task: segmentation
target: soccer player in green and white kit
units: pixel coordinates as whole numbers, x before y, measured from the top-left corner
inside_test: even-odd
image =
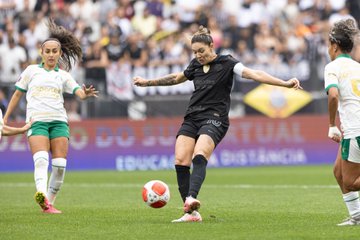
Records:
[[[42,209],[43,213],[62,213],[53,206],[57,194],[60,189],[63,182],[67,163],[67,159],[69,136],[69,129],[63,96],[64,92],[74,94],[83,100],[89,97],[97,97],[97,92],[93,86],[81,88],[66,70],[70,70],[73,63],[82,57],[82,51],[79,42],[72,33],[68,31],[64,28],[56,25],[51,19],[48,23],[50,37],[43,42],[41,46],[41,53],[42,61],[40,64],[30,65],[24,70],[16,84],[16,89],[11,99],[6,113],[4,119],[5,123],[18,104],[21,97],[26,93],[27,107],[26,116],[27,120],[32,119],[33,123],[31,127],[28,131],[28,139],[34,162],[34,174],[36,189],[35,199]],[[49,182],[48,181],[49,151],[51,152],[52,158],[52,170]]]
[[[358,29],[353,19],[347,19],[336,22],[330,31],[329,36],[328,53],[332,61],[326,65],[324,77],[325,83],[325,88],[328,94],[329,126],[328,137],[337,142],[341,142],[334,166],[334,174],[342,192],[343,198],[348,210],[350,216],[337,226],[360,225],[360,203],[359,199],[360,181],[360,64],[352,59],[349,54],[352,50],[354,45],[354,39],[358,33]],[[335,122],[337,110],[339,114],[343,135],[337,127]]]

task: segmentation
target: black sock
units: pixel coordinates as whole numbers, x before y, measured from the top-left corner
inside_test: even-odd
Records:
[[[190,181],[189,196],[195,197],[196,199],[199,192],[206,175],[206,170],[207,162],[206,158],[202,155],[199,154],[194,157],[192,161],[193,165],[193,169],[192,173],[190,177]]]
[[[183,201],[184,203],[186,198],[188,195],[189,191],[190,173],[190,168],[189,166],[175,165],[175,167],[177,175],[178,188]]]

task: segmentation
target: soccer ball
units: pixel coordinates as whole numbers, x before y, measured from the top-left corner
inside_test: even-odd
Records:
[[[151,180],[144,185],[142,192],[142,197],[145,203],[151,207],[154,208],[161,208],[165,206],[170,199],[170,193],[169,188],[167,184],[159,180]]]

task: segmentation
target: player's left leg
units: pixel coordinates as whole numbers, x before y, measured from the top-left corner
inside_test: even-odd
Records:
[[[199,136],[199,137],[196,143],[194,151],[194,157],[192,160],[193,168],[190,179],[190,184],[188,196],[184,204],[184,211],[190,213],[200,208],[200,201],[196,199],[206,176],[206,171],[207,163],[215,147],[214,142],[210,136],[203,134]]]
[[[49,200],[51,204],[54,204],[58,191],[59,192],[64,180],[66,167],[67,161],[65,158],[53,158],[52,161],[52,171],[50,177],[48,190],[47,195]]]
[[[51,204],[54,204],[57,195],[60,190],[62,185],[64,181],[65,174],[67,162],[66,158],[68,151],[68,138],[66,137],[58,137],[50,140],[50,147],[52,154],[53,158],[52,159],[52,170],[49,182],[49,185],[47,195],[49,200]]]
[[[343,199],[346,205],[349,212],[350,218],[343,222],[339,224],[339,226],[350,225],[360,225],[360,203],[359,199],[360,181],[360,148],[357,139],[353,139],[344,139],[342,142],[342,154],[341,158],[347,160],[341,160],[342,182]]]

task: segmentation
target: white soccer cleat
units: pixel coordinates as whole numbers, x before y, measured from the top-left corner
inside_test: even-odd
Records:
[[[347,217],[349,218],[346,219],[342,222],[336,225],[339,226],[349,226],[360,225],[360,218]]]
[[[187,197],[183,208],[185,213],[190,213],[194,211],[197,211],[200,207],[200,201],[196,199],[191,196],[190,196],[188,197]]]
[[[195,211],[191,212],[193,213],[185,213],[181,218],[173,220],[172,223],[176,223],[189,222],[202,222],[202,218],[199,212]]]

